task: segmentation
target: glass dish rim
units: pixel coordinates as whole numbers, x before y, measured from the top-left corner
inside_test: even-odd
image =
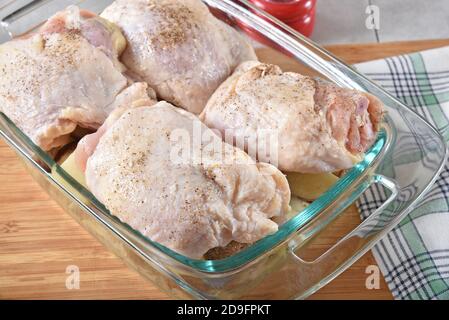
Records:
[[[286,240],[288,236],[296,232],[310,221],[337,198],[345,192],[346,188],[357,180],[374,162],[381,158],[378,156],[384,152],[390,144],[386,142],[390,137],[386,136],[386,133],[381,133],[373,148],[360,163],[355,166],[327,192],[304,210],[298,213],[292,218],[281,226],[275,234],[266,237],[253,244],[247,248],[227,258],[219,260],[203,260],[191,259],[179,254],[160,244],[152,241],[133,229],[123,222],[119,221],[128,230],[137,235],[148,244],[158,249],[163,253],[183,264],[202,272],[213,273],[231,271],[244,265],[256,259]],[[51,168],[55,168],[60,175],[65,176],[65,181],[75,188],[79,192],[83,190],[87,192],[90,202],[94,199],[98,208],[99,208],[110,217],[118,221],[90,192],[79,184],[58,165],[44,152],[38,147],[2,113],[3,117],[25,145],[36,154]],[[313,212],[305,221],[299,218],[308,210]],[[205,0],[206,3],[216,3],[216,0]],[[56,182],[52,174],[47,174],[51,179]],[[263,245],[271,241],[271,245],[268,245],[262,249]],[[246,13],[255,16],[257,15],[249,11]],[[336,59],[340,63],[347,67],[347,65]],[[325,53],[334,58],[332,55],[324,51]],[[270,20],[276,24],[275,19]],[[228,0],[222,1],[228,4]],[[312,43],[313,46],[322,49]],[[243,3],[248,2],[239,0]],[[307,44],[309,40],[305,40]],[[423,121],[427,122],[420,117]]]

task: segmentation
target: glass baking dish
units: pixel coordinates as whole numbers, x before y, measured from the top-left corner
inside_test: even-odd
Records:
[[[340,86],[366,91],[378,97],[386,106],[387,114],[376,142],[366,154],[365,158],[350,170],[328,191],[281,226],[278,231],[230,257],[220,260],[194,260],[178,254],[165,247],[146,238],[110,214],[104,206],[87,190],[80,185],[45,153],[30,141],[4,114],[0,112],[0,133],[7,143],[16,151],[33,177],[68,213],[126,263],[169,294],[179,298],[214,299],[262,298],[269,299],[294,299],[305,298],[329,282],[351,265],[397,224],[416,204],[436,179],[445,162],[447,149],[443,139],[433,127],[392,96],[320,47],[272,17],[265,14],[244,0],[203,0],[217,17],[272,48],[275,57],[283,57],[295,62],[295,71],[328,79]],[[99,12],[112,1],[43,1],[11,1],[7,7],[0,7],[0,42],[5,41],[32,30],[53,14],[71,4],[94,11]],[[385,190],[385,201],[370,216],[331,247],[317,257],[305,260],[300,253],[356,200],[371,186]],[[407,163],[407,171],[401,170],[401,158],[412,154],[412,163]]]

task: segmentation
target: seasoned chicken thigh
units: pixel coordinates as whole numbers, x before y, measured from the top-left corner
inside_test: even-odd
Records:
[[[36,33],[27,35],[8,42],[0,46],[0,109],[39,146],[46,151],[63,146],[70,141],[70,135],[77,126],[86,128],[97,129],[105,120],[114,107],[114,101],[127,84],[127,78],[122,74],[123,68],[117,59],[126,43],[118,28],[111,23],[86,11],[80,11],[75,7],[71,7],[53,17]]]
[[[116,63],[117,58],[121,55],[126,47],[126,40],[118,27],[111,22],[89,11],[80,9],[75,6],[70,6],[65,10],[57,13],[48,20],[39,31],[44,35],[55,34],[75,33],[81,36],[89,42],[93,46],[101,50]]]
[[[243,142],[238,145],[245,149],[256,148],[247,141],[256,142],[260,132],[264,130],[275,136],[276,150],[276,159],[269,159],[284,171],[310,173],[329,172],[349,168],[374,142],[383,115],[383,106],[378,99],[366,93],[338,87],[330,83],[291,72],[283,72],[278,66],[256,62],[244,62],[216,91],[201,114],[200,119],[209,127],[219,130],[223,136],[231,137],[231,141]],[[254,156],[260,158],[260,154],[256,152]]]
[[[76,151],[80,168],[84,167],[87,186],[98,199],[118,218],[151,239],[160,243],[177,252],[192,258],[200,258],[212,248],[224,247],[233,240],[242,243],[251,243],[277,231],[278,225],[269,218],[283,219],[289,208],[290,192],[286,178],[279,170],[269,164],[257,163],[241,150],[225,143],[192,114],[164,102],[160,102],[152,107],[145,106],[119,111],[118,117],[114,112],[100,133],[85,137]]]
[[[122,57],[122,62],[141,80],[145,81],[155,89],[160,98],[194,113],[200,113],[212,93],[232,72],[243,61],[257,59],[254,51],[238,32],[214,17],[200,0],[117,0],[100,15],[120,26],[129,44]]]

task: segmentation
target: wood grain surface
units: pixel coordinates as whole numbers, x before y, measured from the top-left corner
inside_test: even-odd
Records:
[[[109,252],[94,238],[69,217],[32,179],[26,172],[11,149],[1,140],[0,150],[0,298],[7,299],[168,299],[166,295],[135,272],[127,268],[122,261]],[[376,264],[372,254],[368,253],[331,283],[313,295],[310,299],[392,299],[391,295],[383,279],[379,290],[368,290],[365,286],[366,275],[365,270],[367,266]],[[449,45],[449,39],[428,41],[358,45],[339,45],[327,47],[333,53],[349,63],[353,63],[442,46]],[[327,247],[359,223],[359,215],[353,206],[345,214],[345,218],[334,223],[332,232],[321,238],[315,249],[320,250]],[[80,289],[66,290],[66,268],[72,264],[80,268]],[[263,60],[281,59],[278,63],[285,64],[292,63],[275,55],[269,50],[263,49],[258,53]]]

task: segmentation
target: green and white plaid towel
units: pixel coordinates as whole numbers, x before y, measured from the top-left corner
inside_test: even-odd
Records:
[[[447,163],[444,171],[419,206],[406,217],[399,225],[374,247],[373,252],[378,263],[392,293],[396,299],[449,299],[449,167]],[[382,86],[430,122],[449,141],[449,47],[445,47],[407,55],[378,60],[356,65],[357,69]],[[374,191],[366,194],[358,203],[362,216],[369,214],[371,205],[376,202],[379,195]]]

